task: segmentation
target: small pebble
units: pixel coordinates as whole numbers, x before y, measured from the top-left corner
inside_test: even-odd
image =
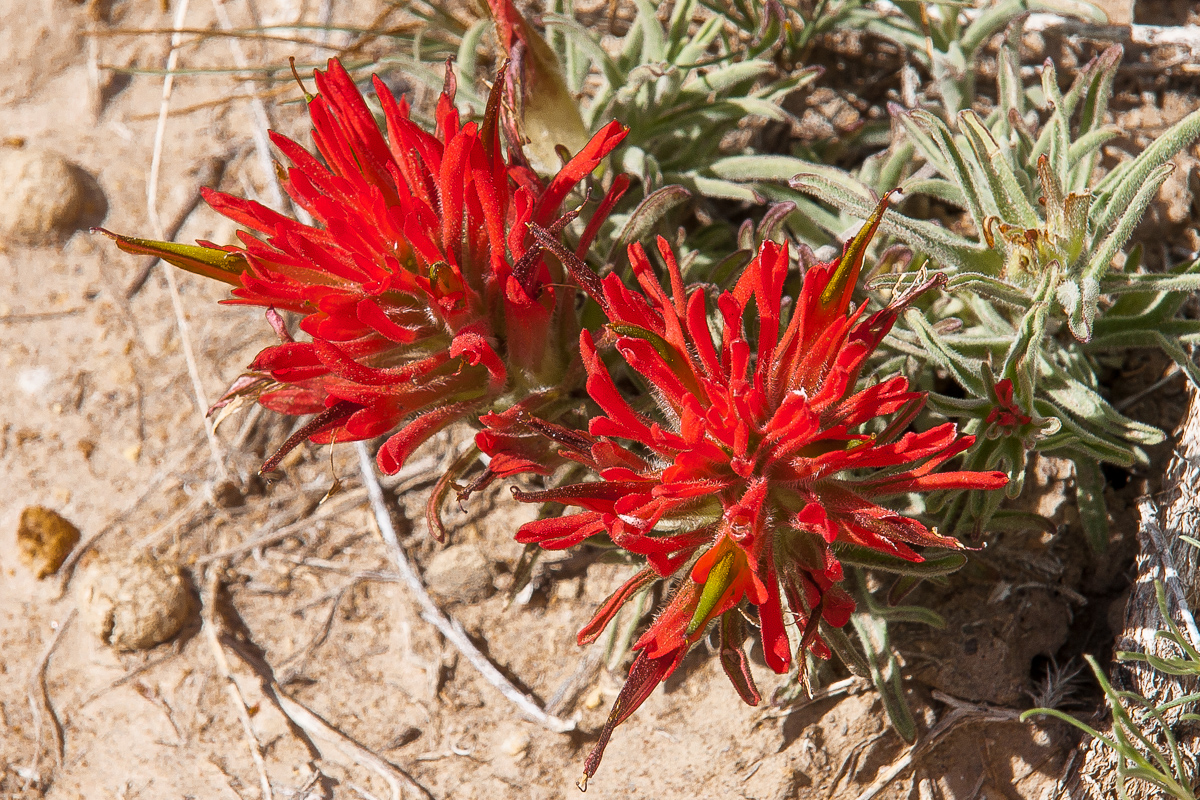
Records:
[[[508,757],[518,760],[522,759],[526,755],[530,742],[530,736],[525,730],[517,729],[508,733],[499,744],[499,749],[502,754]]]
[[[53,510],[38,506],[30,506],[22,511],[16,535],[18,550],[22,561],[41,579],[53,574],[57,571],[73,548],[77,545],[80,539],[80,532],[75,526]]]
[[[192,598],[179,565],[142,555],[130,561],[98,560],[90,565],[81,586],[82,601],[90,626],[103,641],[115,649],[124,651],[149,649],[172,638],[180,631],[193,611]]]
[[[62,241],[76,229],[85,210],[85,189],[80,176],[80,171],[58,154],[34,148],[8,149],[0,149],[0,185],[5,189],[0,195],[0,245],[11,244],[34,246],[54,245]]]
[[[604,702],[604,695],[602,691],[599,687],[594,687],[584,699],[584,707],[589,710],[593,710],[600,707]]]
[[[493,590],[493,578],[489,562],[477,546],[470,544],[462,544],[449,547],[435,555],[431,560],[424,576],[428,590],[447,601],[463,603],[477,602],[487,597]]]

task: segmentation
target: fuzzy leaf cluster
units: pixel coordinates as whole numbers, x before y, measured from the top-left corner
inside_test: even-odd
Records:
[[[936,222],[902,214],[888,215],[881,227],[948,274],[953,301],[909,312],[893,340],[898,351],[944,370],[965,392],[967,398],[933,397],[933,406],[964,421],[968,431],[984,434],[967,459],[973,469],[1002,466],[1011,474],[1010,497],[1021,492],[1027,456],[1033,451],[1066,456],[1076,464],[1078,504],[1091,542],[1100,550],[1108,537],[1100,463],[1128,466],[1148,463],[1144,447],[1163,441],[1162,431],[1121,414],[1102,394],[1097,373],[1104,353],[1139,347],[1159,347],[1199,386],[1200,374],[1184,347],[1200,336],[1200,324],[1176,318],[1186,295],[1200,287],[1200,261],[1157,274],[1139,269],[1140,250],[1124,251],[1130,236],[1174,167],[1168,161],[1200,135],[1200,111],[1180,121],[1138,156],[1125,161],[1099,180],[1093,179],[1102,146],[1118,134],[1105,118],[1122,49],[1113,46],[1085,67],[1067,91],[1061,93],[1053,63],[1042,65],[1040,86],[1024,87],[1014,47],[1004,46],[998,56],[998,107],[986,117],[966,109],[946,119],[928,110],[891,108],[904,139],[887,157],[855,177],[825,167],[796,177],[792,185],[857,216],[869,212],[873,192],[900,184],[905,191],[963,211],[961,224],[951,230]],[[1000,500],[977,495],[952,499],[944,523],[953,529],[990,520]],[[997,384],[1008,380],[1014,388],[1014,408],[1029,421],[1001,428],[986,422],[998,405]],[[960,330],[949,334],[939,322],[943,316],[962,319]],[[923,165],[902,181],[895,178],[915,156]]]

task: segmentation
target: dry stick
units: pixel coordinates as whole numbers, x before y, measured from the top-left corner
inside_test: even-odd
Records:
[[[587,650],[572,674],[567,677],[552,694],[546,702],[546,713],[556,715],[570,710],[579,696],[591,683],[604,660],[605,643],[599,640]]]
[[[194,516],[202,511],[208,505],[209,499],[203,495],[198,494],[190,500],[181,508],[163,523],[150,533],[144,536],[134,544],[134,550],[139,552],[156,543],[163,534],[178,527],[186,520],[190,521]]]
[[[387,783],[392,793],[393,800],[399,800],[403,797],[402,786],[406,784],[426,798],[432,798],[429,792],[412,777],[345,735],[300,703],[287,696],[278,684],[273,681],[269,684],[269,695],[287,717],[317,743],[324,742],[332,746],[352,762],[376,772]]]
[[[347,736],[300,703],[285,694],[275,678],[273,668],[256,655],[250,658],[235,642],[230,648],[239,659],[258,676],[265,696],[308,737],[309,743],[321,750],[315,741],[322,741],[330,744],[350,761],[375,772],[384,779],[392,790],[393,800],[399,800],[403,797],[402,786],[408,785],[428,800],[432,800],[432,795],[412,777]],[[205,626],[215,631],[215,606],[210,617],[206,617]],[[322,749],[322,757],[326,757]]]
[[[75,710],[81,709],[108,692],[116,689],[148,671],[174,658],[179,655],[178,647],[174,652],[159,656],[129,671],[106,685],[96,689],[79,701]]]
[[[32,312],[30,313],[13,313],[0,316],[0,324],[23,323],[56,319],[75,315],[87,310],[83,307],[78,307],[59,311]]]
[[[523,693],[504,676],[471,641],[458,621],[448,617],[433,602],[400,544],[384,500],[382,490],[374,470],[373,460],[365,444],[360,441],[355,445],[359,455],[362,478],[367,491],[374,516],[394,566],[421,609],[421,617],[436,628],[492,686],[519,708],[525,717],[556,733],[568,732],[575,728],[575,722],[547,714],[534,700]]]
[[[174,79],[174,73],[178,60],[178,48],[181,38],[179,31],[183,26],[188,6],[188,0],[181,0],[176,12],[170,51],[168,56],[147,189],[147,209],[148,217],[157,237],[161,239],[165,233],[157,205],[158,181],[167,120]],[[207,416],[209,405],[200,376],[182,303],[173,271],[167,269],[165,273],[181,343],[199,412],[214,464],[220,479],[225,480],[229,477],[224,461],[223,453]]]
[[[225,156],[218,156],[209,159],[203,164],[195,179],[196,190],[190,199],[179,211],[162,233],[163,241],[172,241],[176,238],[189,217],[201,203],[200,187],[215,187],[220,183],[229,159]],[[152,256],[146,258],[138,272],[125,289],[125,299],[132,299],[144,286],[156,265],[162,260]]]
[[[32,777],[37,775],[41,754],[43,716],[49,721],[57,769],[61,772],[64,755],[64,743],[62,727],[49,700],[45,676],[50,658],[57,647],[64,632],[76,615],[76,609],[72,609],[57,629],[36,663],[28,681],[27,696],[33,719],[35,734],[35,749],[29,772]]]
[[[208,569],[206,596],[203,601],[203,614],[202,629],[219,672],[225,682],[231,702],[237,713],[255,765],[259,775],[263,800],[269,800],[273,797],[260,745],[254,733],[245,699],[229,668],[229,665],[218,637],[215,613],[218,591],[219,575],[221,564]]]

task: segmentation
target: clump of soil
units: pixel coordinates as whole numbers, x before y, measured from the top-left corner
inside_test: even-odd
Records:
[[[143,555],[128,561],[100,559],[91,562],[81,582],[79,592],[89,626],[104,643],[118,650],[145,650],[170,640],[183,628],[193,609],[192,597],[183,572],[179,566],[167,560],[159,560]]]
[[[80,531],[70,522],[53,510],[39,506],[30,506],[22,511],[16,534],[17,546],[22,560],[34,573],[39,580],[56,573],[80,539]]]

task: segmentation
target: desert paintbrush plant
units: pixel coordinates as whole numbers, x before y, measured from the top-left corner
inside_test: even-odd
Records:
[[[437,107],[436,132],[428,133],[409,119],[409,108],[376,79],[375,86],[386,119],[386,139],[341,63],[331,60],[327,72],[315,72],[319,94],[309,100],[316,144],[324,163],[287,138],[272,133],[273,142],[292,163],[283,185],[291,198],[320,224],[308,226],[255,202],[208,190],[203,195],[212,208],[259,234],[240,233],[241,245],[178,245],[117,236],[118,246],[129,252],[154,254],[181,268],[232,284],[233,303],[263,306],[282,343],[264,349],[226,397],[252,397],[268,409],[290,415],[313,415],[262,468],[270,471],[283,455],[306,438],[316,443],[347,442],[389,435],[377,454],[379,466],[388,474],[397,471],[416,447],[447,425],[525,400],[556,394],[566,382],[579,329],[574,293],[556,260],[546,258],[528,232],[529,222],[559,232],[575,215],[560,213],[564,201],[626,134],[615,121],[604,127],[546,183],[525,168],[508,166],[499,144],[499,90],[494,91],[482,124],[462,123],[453,102],[455,87],[451,71]],[[576,245],[581,253],[627,183],[616,179]],[[294,340],[278,311],[294,312],[308,340]]]
[[[670,290],[664,292],[641,245],[632,245],[629,255],[640,290],[626,286],[615,273],[600,279],[550,237],[544,237],[609,318],[598,339],[585,330],[580,340],[589,396],[604,413],[591,417],[586,433],[527,415],[505,421],[505,436],[496,440],[485,430],[476,439],[484,451],[530,464],[527,471],[545,473],[547,460],[528,458],[512,431],[515,426],[554,443],[559,457],[586,466],[598,479],[515,494],[521,501],[582,507],[579,513],[529,522],[518,531],[517,540],[559,550],[604,533],[617,547],[646,558],[647,566],[616,591],[578,636],[581,645],[596,638],[628,599],[655,581],[673,579],[675,593],[634,647],[639,652],[599,739],[586,761],[582,789],[595,772],[612,733],[681,662],[688,650],[719,620],[722,665],[743,700],[754,705],[759,699],[743,649],[742,611],[755,609],[767,665],[786,673],[793,657],[785,621],[798,625],[797,653],[831,657],[825,633],[844,627],[856,605],[844,588],[839,551],[872,551],[898,563],[923,561],[913,547],[960,548],[959,542],[879,503],[881,499],[939,490],[993,490],[1008,483],[1001,472],[938,471],[974,442],[949,421],[922,432],[908,430],[927,399],[900,375],[859,386],[865,364],[900,315],[921,293],[940,283],[940,275],[916,282],[875,313],[849,308],[867,246],[887,206],[886,197],[838,260],[809,267],[789,319],[781,299],[790,264],[788,246],[766,241],[730,291],[720,293],[711,317],[706,285],[687,286],[667,242],[659,238],[659,251],[666,263]],[[619,389],[600,353],[614,348],[653,399],[658,414],[644,412]]]
[[[908,163],[914,152],[926,165],[902,186],[907,193],[922,194],[963,210],[969,235],[897,213],[880,226],[947,273],[951,299],[923,311],[909,310],[890,341],[899,352],[944,371],[964,390],[966,398],[931,396],[931,408],[964,421],[964,431],[981,434],[965,461],[971,469],[1005,468],[1010,475],[1009,496],[1020,494],[1029,452],[1052,453],[1074,461],[1079,510],[1090,544],[1101,551],[1109,538],[1100,463],[1128,466],[1148,463],[1144,447],[1164,441],[1162,431],[1124,416],[1100,394],[1099,358],[1112,351],[1157,346],[1170,356],[1195,385],[1200,385],[1200,373],[1183,347],[1200,336],[1200,323],[1175,318],[1188,293],[1200,288],[1200,260],[1163,275],[1139,272],[1138,249],[1125,253],[1124,245],[1173,168],[1169,160],[1200,135],[1200,111],[1181,120],[1138,156],[1121,163],[1100,180],[1093,178],[1101,147],[1118,133],[1104,120],[1122,50],[1114,45],[1083,68],[1066,94],[1060,92],[1054,67],[1046,61],[1040,87],[1024,89],[1015,52],[1008,44],[999,51],[999,108],[986,119],[967,109],[950,124],[929,111],[892,109],[906,136],[893,155]],[[824,167],[819,175],[798,175],[792,184],[858,216],[869,211],[871,190],[851,177]],[[950,531],[979,529],[995,512],[1001,497],[975,493],[949,498],[942,524]],[[944,316],[960,318],[963,324],[953,333],[940,324]],[[1037,105],[1046,111],[1045,122],[1037,128]]]

